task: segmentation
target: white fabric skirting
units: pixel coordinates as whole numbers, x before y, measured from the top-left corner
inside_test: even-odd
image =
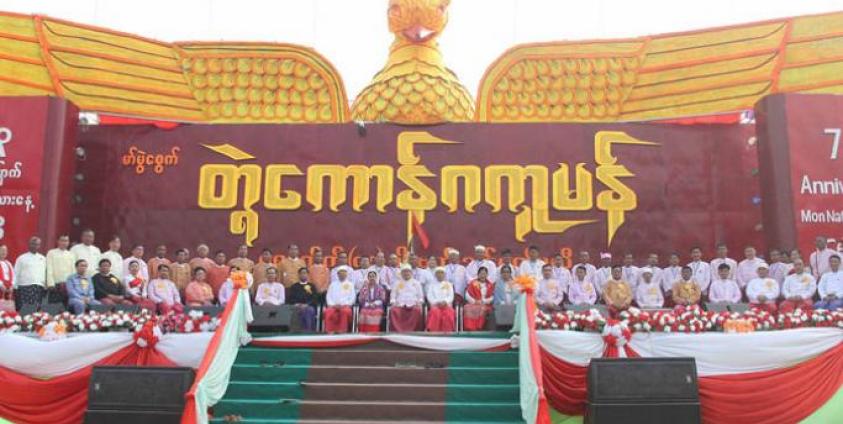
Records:
[[[439,351],[482,351],[510,346],[513,341],[509,338],[491,338],[469,337],[435,336],[402,335],[398,334],[374,335],[349,334],[347,335],[312,335],[290,336],[276,336],[255,338],[255,342],[267,342],[280,348],[287,347],[330,347],[335,344],[340,345],[347,343],[366,343],[378,340],[383,340],[402,345],[423,349]]]
[[[660,333],[634,333],[629,346],[643,357],[695,357],[698,375],[703,376],[735,374],[764,371],[792,366],[813,358],[840,344],[843,340],[843,330],[835,328],[805,328],[800,329],[737,334],[733,333],[702,333],[698,334]],[[540,346],[549,353],[562,360],[575,365],[586,366],[592,358],[601,357],[605,346],[601,335],[596,333],[550,330],[537,331]]]
[[[0,334],[0,366],[28,376],[47,378],[68,374],[93,364],[134,343],[133,333],[117,332],[115,333],[96,333],[73,335],[54,341],[42,341],[36,338],[12,333]],[[172,361],[181,366],[197,368],[213,333],[192,333],[190,334],[166,334],[159,341],[155,348]]]

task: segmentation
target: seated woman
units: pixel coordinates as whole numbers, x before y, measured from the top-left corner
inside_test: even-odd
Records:
[[[169,280],[169,266],[163,264],[158,266],[158,278],[152,280],[148,285],[148,296],[157,306],[159,314],[167,314],[170,312],[183,313],[183,307],[178,289],[173,281]]]
[[[384,305],[386,298],[386,292],[382,285],[378,283],[379,276],[377,271],[372,270],[367,272],[366,282],[361,287],[357,296],[358,302],[360,306],[358,321],[358,331],[362,333],[371,332],[380,332],[380,325],[384,311]]]
[[[512,267],[508,265],[501,266],[500,276],[495,285],[494,296],[494,305],[512,305],[516,304],[520,295],[520,290],[515,284]]]
[[[298,270],[298,281],[289,288],[289,296],[287,300],[289,304],[294,305],[300,330],[311,332],[316,331],[316,310],[319,304],[319,300],[320,296],[315,287],[312,283],[308,281],[308,272],[307,268],[303,267]]]
[[[422,305],[424,304],[425,298],[420,282],[414,279],[410,265],[405,264],[400,267],[400,278],[394,285],[391,294],[391,305],[389,318],[391,331],[400,332],[418,331],[423,327],[422,314]]]
[[[201,267],[198,267],[193,270],[193,280],[186,286],[185,290],[186,304],[193,307],[212,306],[214,301],[213,290],[210,284],[207,283],[207,273],[205,269]]]
[[[487,278],[488,274],[488,270],[485,266],[481,266],[478,270],[476,279],[471,282],[466,289],[463,323],[463,329],[466,331],[477,331],[485,328],[488,314],[494,309],[492,305],[494,294],[494,286]]]
[[[274,267],[270,267],[265,270],[264,277],[266,281],[258,286],[255,298],[256,305],[273,305],[278,306],[285,303],[285,288],[278,280],[278,270]]]
[[[156,306],[154,302],[148,298],[148,281],[143,278],[140,272],[140,266],[138,262],[134,260],[129,263],[129,274],[123,277],[123,285],[126,293],[133,303],[139,305],[140,307],[154,312],[156,310]]]
[[[325,331],[328,333],[345,333],[349,331],[352,318],[352,308],[356,298],[353,284],[348,278],[348,270],[345,268],[339,268],[337,275],[337,280],[332,281],[329,285],[326,296],[326,301],[327,307],[324,313]]]
[[[427,331],[434,332],[451,332],[455,331],[455,312],[452,305],[454,300],[454,293],[453,284],[445,279],[446,273],[444,267],[437,267],[434,273],[436,282],[427,285],[427,300],[430,308],[428,313],[427,326]]]
[[[591,281],[587,277],[587,269],[583,266],[577,266],[574,273],[574,277],[568,288],[568,298],[571,304],[576,305],[594,305],[597,299],[596,289]]]

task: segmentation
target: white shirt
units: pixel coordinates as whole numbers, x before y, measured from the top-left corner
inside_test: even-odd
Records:
[[[673,285],[681,279],[681,267],[677,265],[678,266],[670,266],[662,270],[662,279],[661,284],[664,292],[672,291]]]
[[[766,298],[766,302],[773,302],[780,296],[780,289],[778,283],[773,279],[768,277],[763,279],[759,277],[760,278],[755,278],[749,281],[746,288],[746,294],[751,303],[758,303],[758,297],[762,295]]]
[[[403,306],[416,306],[420,305],[424,302],[425,296],[420,283],[416,280],[411,278],[410,280],[399,280],[395,285],[391,293],[390,302],[392,305]]]
[[[542,273],[542,269],[545,264],[540,258],[533,262],[528,259],[523,261],[522,261],[519,267],[519,275],[530,275],[537,281],[543,279]]]
[[[741,287],[741,288],[745,288],[749,281],[758,277],[757,270],[758,266],[765,262],[761,259],[757,257],[753,259],[744,259],[739,264],[736,273],[736,280]]]
[[[428,285],[436,282],[436,280],[432,273],[426,268],[413,268],[412,271],[413,278],[420,282],[422,286],[425,290]]]
[[[34,285],[45,287],[46,283],[46,257],[38,253],[34,253],[26,252],[18,257],[15,263],[14,272],[14,280],[13,285],[15,288],[23,286]]]
[[[101,256],[101,252],[99,248],[93,245],[85,245],[81,243],[73,246],[70,250],[74,255],[76,261],[81,259],[86,261],[88,265],[86,273],[86,277],[93,277],[98,271],[98,267]]]
[[[630,287],[631,291],[634,292],[637,284],[640,271],[638,267],[631,265],[623,265],[622,268],[622,280],[626,282]]]
[[[585,268],[586,272],[586,279],[593,282],[594,275],[597,271],[596,267],[590,263],[579,263],[574,265],[571,269],[571,274],[575,274],[577,268],[581,266]]]
[[[811,274],[804,272],[801,274],[792,274],[786,277],[782,286],[782,294],[787,299],[795,296],[799,296],[803,299],[810,300],[812,299],[817,290],[817,285],[816,280]]]
[[[285,303],[285,289],[282,283],[276,282],[266,282],[259,285],[255,297],[255,302],[259,305],[263,305],[267,303],[275,305],[280,305]]]
[[[501,271],[504,266],[509,265],[511,269],[511,274],[513,278],[518,276],[519,274],[520,276],[520,267],[517,266],[513,263],[509,264],[503,264],[497,268],[497,275],[499,276],[501,275]]]
[[[563,284],[567,292],[567,288],[573,280],[572,274],[567,268],[563,267],[555,267],[555,266],[551,268],[553,278]]]
[[[598,294],[602,294],[603,290],[607,281],[611,280],[611,267],[605,266],[607,267],[602,267],[596,270],[594,275],[592,281]]]
[[[711,281],[719,279],[719,273],[718,268],[721,264],[725,264],[730,267],[729,272],[728,279],[734,280],[737,268],[737,263],[734,259],[728,258],[717,258],[713,259],[710,263]]]
[[[48,287],[53,287],[57,284],[64,283],[69,277],[75,273],[75,257],[71,251],[56,248],[48,251],[46,256],[47,262],[47,276],[46,283]]]
[[[692,270],[692,279],[698,284],[700,288],[702,293],[707,293],[711,280],[711,268],[709,263],[701,261],[695,261],[687,264]]]
[[[781,286],[790,269],[787,264],[780,262],[774,262],[769,264],[769,277],[774,279]]]
[[[829,262],[829,258],[834,255],[841,255],[837,252],[829,248],[826,248],[822,250],[815,250],[810,256],[809,261],[809,265],[815,278],[819,278],[826,273],[831,271]]]
[[[560,282],[553,279],[547,280],[543,279],[539,281],[536,293],[536,302],[540,305],[548,304],[559,305],[563,301],[567,287]]]
[[[356,299],[356,294],[354,289],[354,285],[350,280],[346,279],[345,281],[338,280],[331,282],[328,288],[326,296],[326,302],[328,306],[350,306],[354,304]]]
[[[443,281],[441,282],[436,282],[432,283],[427,286],[427,300],[430,305],[437,305],[441,303],[446,303],[450,306],[453,302],[454,298],[454,292],[453,285],[447,281]]]
[[[218,299],[221,306],[225,306],[229,301],[233,295],[234,284],[232,280],[228,278],[223,284],[220,288],[218,295]]]
[[[124,275],[129,275],[129,266],[132,261],[136,261],[139,266],[139,274],[144,280],[149,281],[149,277],[148,264],[143,259],[135,258],[133,255],[124,259],[121,267]]]
[[[468,283],[466,269],[462,264],[449,263],[445,265],[446,276],[446,280],[453,284],[455,294],[463,296]]]
[[[828,295],[833,294],[838,298],[843,298],[843,270],[838,269],[836,272],[829,271],[822,276],[818,285],[818,291],[822,299],[825,299]]]
[[[330,274],[329,282],[337,281],[339,280],[338,273],[340,269],[345,269],[347,272],[347,279],[352,281],[352,276],[355,270],[351,266],[347,265],[339,265],[331,269]]]
[[[111,264],[111,273],[118,278],[122,280],[124,275],[128,275],[128,272],[124,273],[123,268],[123,257],[117,252],[109,250],[101,254],[101,259],[108,259]]]
[[[636,286],[640,284],[644,283],[643,274],[643,269],[648,268],[652,271],[652,275],[651,282],[656,284],[662,287],[663,283],[664,271],[660,267],[654,266],[649,266],[641,268],[639,274],[638,279],[636,282]]]
[[[488,274],[487,279],[490,281],[497,281],[497,265],[492,261],[488,259],[478,260],[474,259],[466,268],[466,275],[468,279],[468,282],[475,280],[477,277],[477,273],[480,267],[484,267],[488,270]]]
[[[642,279],[635,290],[635,299],[640,308],[661,308],[664,304],[664,297],[660,286],[654,279],[649,283],[647,283]]]

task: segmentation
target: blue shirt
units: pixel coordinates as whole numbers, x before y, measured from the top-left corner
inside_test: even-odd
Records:
[[[93,284],[90,278],[86,276],[81,276],[78,274],[74,274],[66,281],[66,287],[69,299],[79,299],[86,297],[90,299],[94,299],[94,289]]]

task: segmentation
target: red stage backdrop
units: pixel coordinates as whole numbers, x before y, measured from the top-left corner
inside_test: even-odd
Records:
[[[843,127],[843,96],[827,95],[773,95],[765,98],[757,105],[759,152],[762,179],[765,183],[763,189],[765,235],[769,245],[790,248],[798,246],[804,253],[814,250],[813,242],[816,236],[822,235],[839,241],[843,240],[843,148],[841,139]]]
[[[0,97],[0,243],[9,246],[11,260],[26,250],[28,238],[35,234],[41,236],[46,244],[52,244],[60,233],[67,233],[71,227],[69,213],[73,159],[73,150],[78,112],[70,103],[60,99],[45,97]]]
[[[667,253],[700,245],[708,253],[719,240],[737,247],[758,240],[761,215],[757,202],[756,151],[748,141],[754,133],[753,126],[691,126],[652,124],[457,124],[421,127],[343,124],[335,125],[194,125],[165,130],[149,126],[93,127],[79,133],[87,158],[78,165],[84,180],[75,186],[83,201],[72,212],[82,227],[93,227],[102,239],[116,233],[132,244],[166,243],[172,248],[207,243],[232,253],[239,243],[278,249],[294,242],[306,248],[320,245],[330,255],[342,247],[357,254],[406,249],[410,227],[415,251],[439,256],[447,246],[467,251],[476,242],[499,249],[510,246],[518,255],[529,243],[570,256],[577,249]]]

